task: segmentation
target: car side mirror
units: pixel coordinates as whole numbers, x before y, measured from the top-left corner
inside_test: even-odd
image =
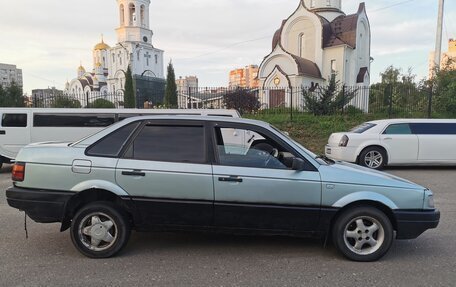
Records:
[[[305,168],[305,161],[303,159],[299,158],[294,158],[292,164],[292,170],[299,171],[303,171]]]

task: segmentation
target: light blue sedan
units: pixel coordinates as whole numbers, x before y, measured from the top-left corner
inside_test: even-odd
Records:
[[[245,234],[281,235],[331,237],[336,247],[349,259],[359,261],[374,261],[386,254],[394,239],[414,239],[428,229],[437,227],[441,213],[434,207],[432,191],[401,178],[317,156],[267,123],[240,119],[181,116],[150,116],[127,119],[76,143],[47,143],[30,145],[20,151],[13,169],[14,186],[7,190],[7,199],[10,206],[23,210],[35,221],[45,223],[62,222],[62,232],[70,227],[72,242],[82,254],[95,258],[103,258],[115,255],[126,245],[131,231],[159,231],[198,230]]]

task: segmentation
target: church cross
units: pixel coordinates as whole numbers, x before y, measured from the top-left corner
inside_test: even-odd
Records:
[[[151,57],[152,56],[148,53],[150,52],[146,52],[144,56],[145,57],[147,62],[147,66],[149,66],[149,60]]]

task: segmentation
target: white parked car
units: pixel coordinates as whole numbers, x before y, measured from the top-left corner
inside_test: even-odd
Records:
[[[380,169],[388,165],[456,165],[456,120],[434,119],[391,119],[368,122],[364,123],[348,132],[336,133],[332,134],[329,139],[325,150],[326,156],[332,159],[350,162],[354,163],[374,169]]]

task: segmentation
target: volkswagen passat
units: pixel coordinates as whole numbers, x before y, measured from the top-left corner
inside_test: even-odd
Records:
[[[324,157],[317,156],[267,123],[240,119],[168,116],[131,118],[116,124],[92,136],[72,144],[48,143],[29,145],[20,151],[13,169],[14,186],[7,190],[7,199],[10,206],[25,211],[34,221],[42,223],[61,222],[61,231],[69,229],[74,246],[84,255],[96,258],[110,257],[116,254],[126,245],[131,231],[198,230],[234,233],[330,237],[339,251],[351,260],[364,261],[377,260],[388,251],[394,239],[414,239],[425,231],[438,225],[440,214],[434,207],[432,191],[400,178],[345,163],[336,163]]]

